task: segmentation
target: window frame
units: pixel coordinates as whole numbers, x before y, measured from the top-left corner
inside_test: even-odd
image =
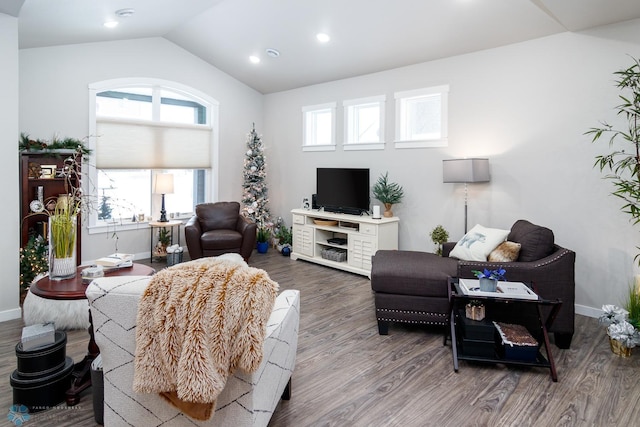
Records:
[[[430,87],[412,90],[395,92],[394,95],[396,102],[395,144],[395,148],[417,148],[444,147],[448,146],[448,102],[449,84]],[[425,99],[434,95],[440,95],[440,135],[436,138],[420,138],[410,139],[405,136],[404,129],[411,125],[406,123],[410,120],[409,113],[406,109],[406,100],[414,100]]]
[[[335,102],[330,103],[320,104],[302,107],[303,123],[302,130],[303,134],[302,137],[303,142],[302,147],[303,151],[336,151],[336,111],[337,103]],[[313,129],[307,129],[311,126],[317,124],[316,121],[309,120],[312,114],[326,111],[328,110],[331,116],[330,143],[328,144],[323,144],[309,143],[308,139],[308,135],[312,133],[317,137],[317,132],[312,132]]]
[[[343,101],[344,117],[344,135],[343,148],[346,150],[369,150],[384,149],[385,145],[385,120],[386,114],[385,110],[386,98],[385,94],[384,95],[348,100]],[[355,110],[359,107],[363,107],[377,104],[379,111],[378,121],[379,129],[378,141],[371,141],[361,142],[355,140],[354,135],[359,133],[357,118],[354,114]]]
[[[97,181],[96,155],[97,131],[96,97],[98,93],[111,91],[118,89],[152,87],[153,96],[162,102],[161,91],[168,90],[195,100],[206,108],[205,123],[211,130],[211,168],[205,171],[205,201],[217,200],[219,189],[218,173],[219,169],[219,102],[206,94],[188,86],[179,83],[161,79],[149,78],[121,78],[96,82],[89,85],[89,128],[88,147],[91,151],[88,162],[82,165],[87,177],[82,183],[83,191],[93,200],[100,202],[100,195],[95,185]],[[109,233],[114,231],[116,225],[119,231],[139,229],[149,227],[146,222],[121,221],[111,222],[98,219],[98,211],[94,208],[88,215],[87,228],[89,234]],[[160,121],[160,112],[158,106],[154,104],[152,119],[146,122],[159,123],[171,123]],[[151,194],[153,211],[155,194]],[[152,175],[159,171],[154,169]]]

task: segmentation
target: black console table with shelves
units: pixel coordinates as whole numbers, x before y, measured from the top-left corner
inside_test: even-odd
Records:
[[[450,310],[450,335],[445,336],[445,341],[450,337],[451,341],[454,371],[458,372],[460,360],[497,363],[508,365],[530,366],[548,368],[553,381],[557,383],[557,374],[554,361],[549,342],[548,329],[553,323],[562,303],[560,300],[528,299],[466,295],[460,290],[458,278],[448,278]],[[493,321],[524,325],[539,344],[537,354],[534,360],[520,360],[504,355],[501,342]],[[483,304],[485,308],[485,319],[477,321],[466,318],[465,307],[471,300],[475,300]],[[548,317],[544,319],[541,306],[552,306],[551,311]],[[535,283],[529,286],[536,293]],[[544,345],[544,355],[540,348]]]

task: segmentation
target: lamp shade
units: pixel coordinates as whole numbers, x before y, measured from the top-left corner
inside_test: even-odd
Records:
[[[463,159],[455,159],[443,160],[443,183],[465,183],[486,182],[490,181],[489,166],[489,162],[487,158],[467,158]]]
[[[155,175],[153,189],[153,193],[158,194],[170,194],[174,192],[174,178],[173,174],[167,173],[159,173]]]

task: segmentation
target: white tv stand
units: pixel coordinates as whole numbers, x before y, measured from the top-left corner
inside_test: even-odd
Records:
[[[371,267],[371,258],[379,249],[398,250],[398,228],[399,218],[395,217],[390,218],[374,219],[367,215],[363,216],[325,212],[320,210],[292,209],[293,246],[291,257],[294,260],[300,259],[370,277]],[[337,242],[329,242],[329,239],[343,239]]]

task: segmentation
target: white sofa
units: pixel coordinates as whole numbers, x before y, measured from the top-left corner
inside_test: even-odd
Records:
[[[299,290],[286,290],[280,293],[268,322],[263,361],[256,372],[249,373],[239,370],[229,377],[225,388],[217,399],[215,414],[207,422],[199,422],[187,417],[156,394],[135,393],[132,389],[133,380],[137,305],[150,279],[148,276],[124,276],[95,279],[88,287],[86,292],[90,305],[95,338],[101,352],[104,380],[104,426],[173,426],[196,425],[237,426],[266,426],[285,391],[290,392],[290,379],[295,365],[299,320]]]

